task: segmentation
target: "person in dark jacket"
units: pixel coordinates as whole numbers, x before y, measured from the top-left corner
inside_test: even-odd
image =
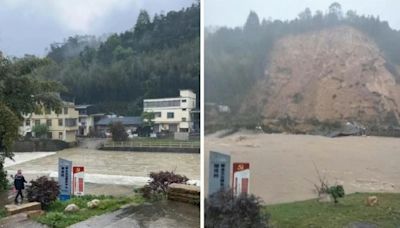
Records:
[[[20,170],[18,170],[17,173],[14,178],[14,186],[17,191],[17,194],[15,198],[15,202],[17,205],[18,201],[18,197],[21,196],[21,203],[23,200],[23,196],[22,191],[25,187],[25,185],[23,184],[27,183],[27,182],[22,174],[22,171]]]

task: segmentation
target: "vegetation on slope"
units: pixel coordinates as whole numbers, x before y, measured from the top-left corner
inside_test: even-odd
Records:
[[[320,203],[315,200],[310,200],[298,202],[273,205],[269,205],[265,208],[265,212],[267,212],[271,215],[270,220],[272,225],[278,227],[344,227],[352,223],[361,222],[373,224],[379,227],[396,227],[400,226],[400,195],[393,193],[356,193],[348,195],[337,204],[327,203]],[[378,205],[372,206],[366,206],[366,198],[371,195],[376,195],[379,201]]]
[[[200,84],[200,7],[198,2],[190,7],[177,11],[172,11],[165,14],[155,15],[152,20],[146,11],[141,11],[135,25],[131,30],[118,34],[112,34],[103,42],[92,36],[77,36],[68,38],[63,44],[51,44],[49,53],[45,59],[49,64],[34,71],[32,76],[59,81],[68,89],[68,93],[63,93],[65,97],[74,98],[77,104],[84,103],[97,104],[100,112],[114,112],[120,114],[140,115],[142,111],[142,99],[147,98],[178,96],[180,89],[192,89],[199,95]],[[36,59],[33,55],[24,58]]]

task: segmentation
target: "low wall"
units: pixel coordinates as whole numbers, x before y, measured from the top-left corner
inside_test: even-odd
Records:
[[[72,143],[68,143],[64,141],[60,140],[42,139],[31,139],[29,140],[23,140],[15,142],[12,148],[13,153],[14,152],[34,152],[39,151],[43,152],[52,151],[59,151],[70,147],[75,145]]]
[[[118,146],[114,147],[110,146],[103,146],[99,148],[100,150],[113,151],[123,151],[142,152],[159,152],[178,153],[200,153],[200,148],[186,148],[178,147],[180,148],[168,147],[124,147]]]
[[[168,188],[167,196],[168,200],[177,201],[196,205],[200,205],[200,187],[196,186],[189,185],[183,184],[170,184]]]

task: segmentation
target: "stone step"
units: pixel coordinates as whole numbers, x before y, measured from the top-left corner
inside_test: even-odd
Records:
[[[23,212],[25,212],[37,210],[41,210],[41,204],[38,202],[29,202],[31,203],[26,203],[19,205],[12,204],[6,205],[5,206],[6,211],[8,215],[12,215],[17,214]]]
[[[12,215],[4,218],[0,220],[0,228],[13,228],[20,227],[39,228],[46,228],[49,226],[44,225],[30,219],[26,213],[17,213],[19,214]]]

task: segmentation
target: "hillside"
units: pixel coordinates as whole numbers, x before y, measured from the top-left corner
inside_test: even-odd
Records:
[[[75,100],[77,104],[95,104],[99,112],[111,112],[123,115],[140,115],[142,111],[142,101],[146,98],[169,97],[177,96],[180,89],[191,89],[199,95],[200,89],[200,7],[198,2],[182,10],[153,15],[152,19],[146,11],[141,11],[135,24],[132,24],[132,28],[119,34],[110,34],[107,39],[90,36],[78,36],[70,37],[63,42],[51,44],[49,53],[45,59],[49,64],[34,71],[32,75],[39,78],[60,81],[67,89],[63,96]]]
[[[312,12],[307,8],[296,18],[285,21],[259,18],[255,12],[251,12],[243,26],[234,28],[221,27],[207,35],[205,42],[205,99],[209,104],[226,105],[230,107],[231,113],[216,113],[206,105],[206,128],[216,130],[226,128],[247,128],[264,127],[264,131],[279,132],[329,134],[341,128],[348,122],[352,122],[362,129],[367,128],[368,134],[385,135],[400,135],[400,96],[399,92],[400,76],[400,31],[390,27],[388,21],[382,21],[379,16],[359,15],[353,10],[342,12],[341,5],[333,2],[325,13],[321,11]]]
[[[264,121],[287,118],[298,121],[317,120],[321,122],[348,121],[357,121],[363,123],[377,123],[388,124],[399,123],[400,103],[400,85],[396,83],[396,77],[387,68],[388,63],[377,45],[369,37],[353,27],[347,26],[340,26],[296,35],[285,36],[277,41],[270,55],[270,61],[265,70],[264,78],[258,82],[242,107],[242,112],[249,112],[256,106],[264,117]]]

